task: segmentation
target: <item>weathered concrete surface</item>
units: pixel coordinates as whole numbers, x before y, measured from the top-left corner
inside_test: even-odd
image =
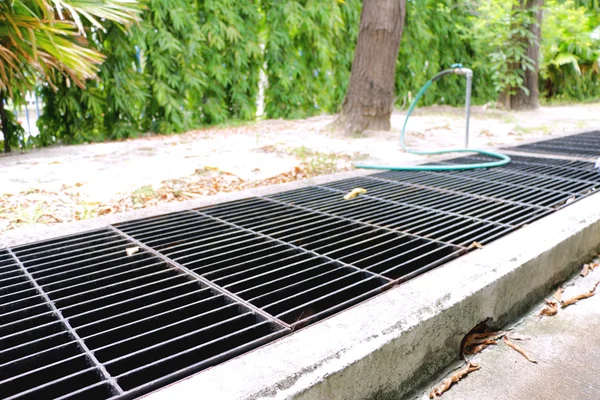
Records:
[[[545,305],[541,304],[523,320],[513,328],[515,332],[531,337],[528,341],[514,341],[536,360],[537,364],[530,363],[512,349],[502,343],[485,350],[473,360],[482,367],[454,386],[442,396],[443,400],[454,400],[475,399],[498,400],[512,399],[516,400],[545,399],[578,400],[593,400],[600,399],[600,294],[562,310],[554,317],[539,318],[538,313]],[[564,295],[563,300],[587,291],[600,279],[600,268],[583,278],[579,277],[569,283]],[[414,399],[428,399],[429,389]],[[445,377],[441,376],[429,385],[433,387]]]
[[[501,326],[522,315],[559,284],[569,278],[597,250],[600,233],[600,197],[592,196],[468,255],[422,275],[362,304],[269,345],[200,373],[149,395],[151,400],[204,398],[209,399],[272,399],[296,398],[306,400],[398,399],[423,384],[457,358],[460,341],[466,332],[479,322],[491,316]]]

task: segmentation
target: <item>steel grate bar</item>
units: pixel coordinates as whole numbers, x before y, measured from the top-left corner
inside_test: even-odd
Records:
[[[337,234],[338,237],[332,236],[326,232],[321,234],[310,240],[305,236],[300,236],[304,243],[302,247],[317,254],[326,256],[331,259],[335,259],[336,254],[341,247],[345,248],[344,252],[362,252],[369,251],[369,246],[377,245],[387,252],[393,251],[398,252],[398,245],[411,243],[414,246],[412,251],[417,251],[414,262],[409,263],[405,262],[398,264],[394,264],[394,256],[388,260],[388,268],[382,269],[390,273],[390,278],[397,280],[402,278],[402,274],[398,273],[404,269],[406,273],[412,273],[413,270],[419,270],[424,271],[432,267],[432,263],[420,264],[419,257],[419,251],[427,246],[434,246],[436,249],[444,251],[444,255],[451,254],[457,254],[467,251],[463,248],[454,246],[444,245],[428,240],[418,238],[413,236],[409,236],[395,232],[389,232],[364,226],[362,229],[369,229],[372,231],[357,235],[349,235]],[[234,211],[237,215],[237,205],[233,204],[234,209],[225,206],[225,210]],[[351,226],[356,226],[356,224],[351,222],[346,222]],[[345,261],[338,258],[337,261]],[[222,206],[217,209],[223,210]],[[378,273],[381,271],[370,271]],[[212,212],[214,208],[208,210]],[[353,265],[353,263],[347,263]]]
[[[308,201],[298,199],[298,196],[269,196],[264,199],[328,216],[340,217],[352,222],[363,224],[392,232],[397,232],[424,239],[431,240],[446,244],[461,246],[469,246],[474,240],[462,236],[456,237],[443,232],[453,229],[455,234],[460,232],[459,227],[468,224],[472,227],[482,227],[481,229],[510,231],[514,226],[476,218],[466,217],[425,208],[414,208],[408,205],[397,205],[391,206],[388,202],[366,195],[349,203],[342,199],[341,192],[335,191],[336,195],[328,188],[315,187]],[[366,201],[370,202],[362,209],[357,209]]]
[[[536,153],[542,153],[580,157],[591,157],[595,158],[600,156],[600,131],[594,131],[568,136],[546,140],[533,143],[526,144],[505,148],[509,150]]]
[[[246,231],[255,235],[266,239],[283,245],[288,246],[292,249],[302,252],[310,254],[318,258],[324,258],[331,262],[337,262],[337,260],[331,258],[300,246],[297,246],[292,244],[268,235],[262,233],[253,229],[240,226],[234,223],[221,218],[210,215],[197,210],[192,210],[201,215],[215,220],[227,225],[229,225],[243,231]],[[353,270],[361,272],[366,272],[352,265],[347,264],[343,264],[344,266]],[[390,282],[392,281],[388,278],[376,274],[372,274],[373,276],[385,281]]]
[[[505,218],[500,219],[504,214],[513,213],[513,219],[516,209],[522,209],[518,216],[528,211],[528,214],[541,214],[547,211],[530,206],[522,206],[518,205],[497,203],[486,201],[477,202],[467,198],[467,202],[458,203],[458,211],[449,214],[458,217],[472,216],[474,210],[479,214],[484,213],[480,218],[475,217],[474,220],[492,224],[497,224],[499,223],[510,226],[517,226],[528,222],[520,219],[505,221]],[[446,209],[454,209],[457,205],[443,196],[437,203],[429,201],[423,202],[429,206],[418,206],[423,210],[447,212]],[[366,198],[370,198],[374,200],[402,206],[406,204],[413,204],[396,200],[393,194],[388,196],[373,190],[374,194],[367,194],[360,196]],[[344,190],[332,187],[322,186],[318,187],[341,194],[347,193]],[[487,214],[492,213],[492,215]]]
[[[515,205],[528,206],[532,206],[540,208],[548,208],[548,206],[539,206],[520,201],[506,199],[493,197],[485,195],[479,195],[475,194],[452,189],[447,189],[434,186],[425,185],[419,184],[408,183],[401,181],[394,180],[374,175],[372,176],[366,176],[365,178],[369,180],[375,180],[389,183],[409,187],[413,187],[423,189],[431,190],[443,193],[453,194],[476,198],[479,199],[497,202],[501,202]]]
[[[526,205],[517,205],[502,201],[485,200],[453,193],[442,193],[432,190],[399,185],[387,185],[385,181],[370,180],[362,178],[358,178],[342,182],[332,183],[320,187],[336,191],[344,194],[355,187],[367,186],[369,191],[364,197],[377,199],[395,204],[412,204],[432,210],[451,211],[460,215],[475,216],[497,222],[488,213],[492,214],[499,211],[508,209],[521,210],[530,214],[541,214],[552,209]]]
[[[322,211],[286,202],[270,197],[260,197],[262,199],[279,204],[289,207],[299,209],[320,215],[334,218],[343,220],[354,224],[358,224],[367,226],[375,229],[384,230],[393,233],[400,233],[417,238],[426,239],[432,241],[437,242],[443,245],[452,245],[451,243],[445,242],[431,238],[427,238],[406,232],[404,232],[394,229],[389,228],[385,226],[373,224],[368,222],[357,219],[348,218],[340,215]]]
[[[84,342],[124,391],[118,397],[129,397],[145,393],[154,386],[166,384],[176,379],[220,362],[291,332],[285,325],[256,314],[253,310],[215,290],[213,285],[207,286],[165,263],[162,259],[142,248],[131,256],[97,262],[93,270],[82,278],[67,269],[43,277],[44,282],[40,286]],[[44,393],[43,397],[60,397],[61,393],[50,396],[48,391],[50,386],[78,380],[80,384],[62,397],[71,397],[84,394],[107,398],[115,394],[104,395],[107,386],[86,380],[93,367],[77,368],[74,362],[84,359],[78,354],[69,355],[68,351],[77,343],[50,320],[40,325],[40,319],[46,312],[38,315],[24,314],[27,319],[37,319],[37,326],[22,326],[15,330],[12,324],[0,328],[0,393],[6,386],[2,380],[2,371],[12,374],[11,379],[19,379],[19,371],[28,367],[27,376],[43,373],[51,381],[18,393],[19,398],[35,396]],[[108,243],[115,237],[124,238],[113,230],[107,230],[103,235]],[[64,373],[62,378],[55,374],[63,366],[72,365],[72,374]],[[48,260],[32,255],[33,263],[23,267],[32,268]],[[127,238],[119,252],[125,253],[125,248],[133,246]],[[72,248],[64,245],[60,250],[65,254],[72,254]],[[200,330],[198,323],[210,320],[212,324]],[[25,249],[29,254],[37,254],[36,249],[29,246]],[[77,246],[76,240],[71,239],[62,243]],[[213,337],[209,344],[203,337],[208,334]],[[136,352],[127,349],[133,345],[139,346]],[[135,364],[151,358],[152,363]],[[152,378],[148,371],[162,375]],[[156,269],[159,264],[165,266],[163,271]],[[160,282],[173,284],[157,287]],[[223,320],[225,311],[230,316]],[[173,291],[179,287],[186,290]]]
[[[260,315],[266,319],[280,326],[284,329],[289,329],[289,326],[276,318],[242,299],[230,292],[225,290],[222,288],[192,271],[183,265],[177,262],[148,246],[142,242],[129,235],[115,226],[110,225],[109,228],[129,241],[142,248],[149,253],[162,260],[167,264],[172,266],[206,286],[211,288],[216,291],[223,294],[234,302],[243,305],[254,312],[255,314]]]
[[[8,252],[12,257],[25,276],[29,279],[31,283],[39,293],[46,303],[52,310],[53,314],[58,317],[61,323],[72,338],[75,339],[81,351],[83,351],[88,360],[92,362],[92,367],[101,373],[105,381],[106,381],[111,385],[114,395],[124,394],[124,390],[120,386],[108,372],[103,364],[101,364],[70,324],[69,320],[64,317],[62,313],[39,284],[35,280],[23,264],[11,249],[7,249]]]

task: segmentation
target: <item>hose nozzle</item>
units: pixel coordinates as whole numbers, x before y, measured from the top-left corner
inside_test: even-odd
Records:
[[[462,67],[460,68],[455,68],[454,71],[455,74],[460,75],[472,76],[473,73],[471,69]]]

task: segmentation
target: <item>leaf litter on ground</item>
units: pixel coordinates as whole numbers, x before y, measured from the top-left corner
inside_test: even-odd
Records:
[[[451,387],[455,383],[459,381],[468,374],[481,368],[479,365],[473,364],[468,361],[466,361],[464,366],[452,374],[447,378],[442,381],[439,385],[433,388],[429,395],[429,399],[434,399],[439,397]]]
[[[583,271],[579,274],[583,277],[585,277],[596,268],[599,264],[597,263],[585,263],[582,270]]]
[[[156,190],[151,186],[144,186],[132,192],[121,194],[106,202],[91,202],[78,188],[84,185],[79,182],[73,185],[63,185],[58,192],[41,189],[33,189],[14,194],[0,195],[0,233],[28,224],[49,224],[69,222],[154,206],[170,202],[177,202],[220,193],[237,191],[259,187],[296,181],[316,176],[315,169],[301,163],[289,171],[261,180],[245,180],[235,175],[212,166],[199,167],[193,175],[176,179],[164,180]],[[351,163],[340,167],[337,171],[351,170]]]
[[[540,317],[545,316],[553,316],[557,314],[558,310],[559,302],[557,301],[547,300],[543,300],[546,302],[547,306],[540,311],[539,315]]]
[[[532,358],[531,357],[528,353],[513,342],[510,340],[505,335],[504,339],[504,342],[510,347],[521,354],[522,355],[529,361],[533,363],[537,363],[537,361]]]
[[[576,295],[566,300],[562,301],[562,308],[565,308],[574,304],[575,304],[581,300],[592,297],[596,294],[596,289],[599,284],[600,284],[600,280],[594,284],[594,286],[589,291]]]

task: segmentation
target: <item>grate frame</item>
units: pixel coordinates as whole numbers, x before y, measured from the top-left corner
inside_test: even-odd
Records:
[[[54,397],[133,398],[254,349],[361,302],[477,248],[474,243],[487,244],[557,210],[594,193],[600,182],[600,176],[589,162],[514,155],[512,164],[490,170],[430,172],[391,171],[112,225],[102,229],[0,250],[0,388],[11,388],[10,399],[34,398],[52,387],[81,378],[80,386]],[[341,197],[355,187],[367,187],[368,193],[348,202]],[[36,386],[15,393],[15,380],[31,377]],[[55,373],[63,367],[69,374],[42,382],[41,372]],[[448,164],[486,160],[480,156],[468,156],[442,162]],[[139,248],[132,256],[123,253],[131,246]],[[30,361],[35,368],[27,370]]]
[[[598,158],[600,155],[600,129],[592,131],[545,140],[504,148],[507,150],[530,153],[549,154],[560,156],[567,156],[585,158]]]

